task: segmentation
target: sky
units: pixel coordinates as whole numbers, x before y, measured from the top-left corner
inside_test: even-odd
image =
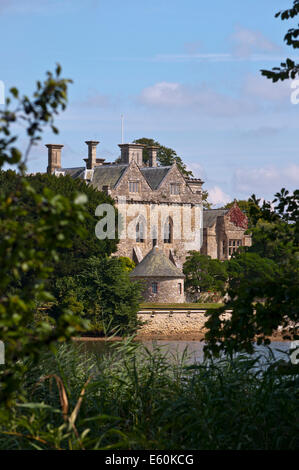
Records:
[[[62,166],[82,166],[87,155],[86,140],[99,140],[98,156],[112,162],[120,153],[118,145],[121,141],[121,114],[124,114],[124,142],[143,137],[153,138],[165,146],[173,148],[197,177],[203,178],[211,202],[217,207],[235,199],[246,199],[254,193],[259,197],[269,199],[283,187],[293,191],[299,185],[298,132],[299,105],[291,103],[291,96],[299,87],[299,83],[283,82],[276,84],[261,76],[260,69],[271,69],[287,57],[297,58],[299,53],[284,44],[283,38],[288,29],[297,23],[293,20],[287,22],[275,18],[275,13],[292,5],[292,0],[216,0],[209,2],[198,0],[84,0],[0,0],[0,81],[4,84],[6,95],[10,87],[17,86],[23,95],[33,93],[36,80],[44,78],[46,70],[54,70],[56,63],[60,63],[63,70],[62,75],[75,81],[69,88],[68,108],[55,120],[60,132],[57,136],[46,130],[40,143],[31,152],[28,163],[28,172],[45,171],[47,164],[47,151],[45,144],[52,143],[63,144]],[[19,140],[20,147],[25,150],[26,142],[22,133]]]

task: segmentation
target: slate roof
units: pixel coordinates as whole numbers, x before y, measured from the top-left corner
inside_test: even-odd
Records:
[[[118,164],[104,165],[106,164],[94,167],[93,177],[92,182],[93,186],[94,186],[100,190],[105,186],[109,186],[113,189],[117,183],[122,176],[128,166],[123,164]],[[162,167],[144,167],[140,168],[141,173],[142,173],[152,190],[156,190],[171,168],[171,166],[164,166]],[[62,168],[61,171],[66,171],[64,172],[74,178],[80,177],[83,178],[84,174],[85,167],[78,167],[76,168]]]
[[[211,227],[216,223],[217,219],[217,217],[222,216],[223,216],[229,211],[225,209],[208,209],[203,211],[203,228]]]
[[[74,178],[83,177],[84,173],[85,167],[76,167],[74,168],[60,168],[62,169],[58,171],[64,171],[66,175],[68,175]]]
[[[160,184],[171,168],[171,166],[164,166],[162,167],[144,167],[140,168],[141,172],[145,178],[152,189],[156,190],[159,186]]]
[[[130,277],[135,278],[157,277],[161,278],[165,277],[169,278],[183,278],[185,277],[181,270],[174,265],[166,256],[162,250],[155,246],[143,259],[135,268],[130,274]]]
[[[94,167],[94,171],[93,175],[92,184],[99,189],[106,185],[114,188],[128,166],[129,165],[100,165],[102,166]]]

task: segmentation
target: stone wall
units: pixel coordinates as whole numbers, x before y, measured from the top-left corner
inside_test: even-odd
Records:
[[[204,325],[207,320],[205,316],[205,311],[187,312],[182,313],[174,312],[172,313],[168,311],[164,313],[159,312],[151,313],[140,312],[137,317],[145,323],[138,331],[138,336],[142,337],[157,338],[168,338],[181,339],[192,338],[197,339],[203,337],[205,331],[204,329]]]
[[[144,290],[142,295],[146,302],[157,303],[182,303],[185,301],[184,288],[184,277],[175,279],[171,278],[158,278],[150,277],[146,279],[142,280],[139,278],[134,279],[132,276],[132,281],[136,280],[142,282],[144,286]],[[152,288],[152,283],[156,281],[158,290],[157,293],[153,293]],[[179,283],[182,286],[179,289]]]

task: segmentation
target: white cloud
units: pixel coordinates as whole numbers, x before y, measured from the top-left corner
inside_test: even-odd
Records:
[[[211,204],[219,206],[222,206],[232,201],[231,197],[225,193],[223,191],[219,186],[215,186],[210,189],[208,189],[208,200]]]
[[[266,38],[260,31],[256,31],[238,26],[235,32],[231,35],[231,39],[233,42],[233,53],[238,57],[247,57],[251,56],[254,52],[266,52],[271,53],[279,51],[280,47],[273,42]]]
[[[299,165],[294,164],[283,168],[279,168],[272,166],[262,168],[246,169],[237,169],[234,174],[234,183],[236,191],[248,194],[257,193],[257,195],[262,196],[269,194],[272,195],[278,191],[283,187],[292,190],[299,187]]]
[[[204,168],[200,163],[194,162],[186,162],[187,169],[192,172],[195,178],[199,178],[203,180],[207,179],[206,178],[206,172]]]
[[[232,116],[246,113],[250,113],[256,110],[256,106],[251,101],[247,101],[242,98],[238,99],[222,94],[216,91],[204,84],[197,86],[186,86],[176,82],[159,82],[142,90],[138,100],[142,104],[153,107],[176,108],[192,108],[207,115],[216,116]]]
[[[243,90],[244,93],[250,97],[254,97],[260,99],[273,102],[280,102],[284,101],[289,104],[292,91],[291,86],[291,81],[289,80],[282,82],[273,83],[273,82],[265,77],[252,75],[248,75],[245,80]]]

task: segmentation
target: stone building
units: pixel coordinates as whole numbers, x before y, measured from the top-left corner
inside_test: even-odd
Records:
[[[185,299],[184,292],[184,279],[185,277],[181,270],[175,266],[165,254],[164,251],[155,246],[150,251],[130,274],[130,278],[135,281],[142,281],[144,285],[143,296],[147,302],[156,303],[167,303],[171,302],[176,303],[183,303]]]
[[[189,250],[196,250],[220,260],[228,259],[239,246],[247,246],[251,244],[251,236],[243,234],[247,228],[247,218],[236,204],[229,210],[203,210],[202,199],[202,179],[185,178],[175,163],[171,166],[158,166],[157,161],[158,146],[147,147],[150,160],[145,164],[142,159],[144,146],[140,144],[128,143],[119,145],[121,153],[119,162],[108,163],[102,158],[97,158],[96,153],[98,141],[86,141],[88,148],[88,155],[83,166],[65,169],[61,164],[61,153],[63,145],[48,144],[48,172],[58,175],[69,175],[74,178],[80,178],[97,189],[103,191],[114,199],[122,220],[122,230],[119,234],[120,239],[117,255],[131,258],[138,265],[156,244],[167,258],[181,270]]]
[[[248,221],[247,217],[240,209],[236,202],[229,210],[218,209],[204,210],[203,213],[203,243],[201,249],[201,253],[208,255],[213,259],[226,260],[230,258],[234,251],[235,251],[242,246],[251,246],[251,236],[245,233],[248,227]]]
[[[72,168],[65,168],[61,166],[61,151],[63,146],[48,144],[48,172],[58,175],[69,175],[75,178],[81,178],[97,189],[106,193],[114,199],[122,218],[123,224],[117,255],[126,256],[134,260],[137,265],[156,244],[176,267],[182,268],[188,250],[200,250],[202,243],[202,180],[185,178],[176,165],[168,166],[157,166],[157,155],[158,147],[147,147],[150,156],[148,164],[144,164],[142,159],[143,145],[130,143],[126,144],[120,144],[121,154],[119,163],[106,163],[104,159],[96,158],[96,148],[99,141],[87,141],[88,155],[85,166]]]

